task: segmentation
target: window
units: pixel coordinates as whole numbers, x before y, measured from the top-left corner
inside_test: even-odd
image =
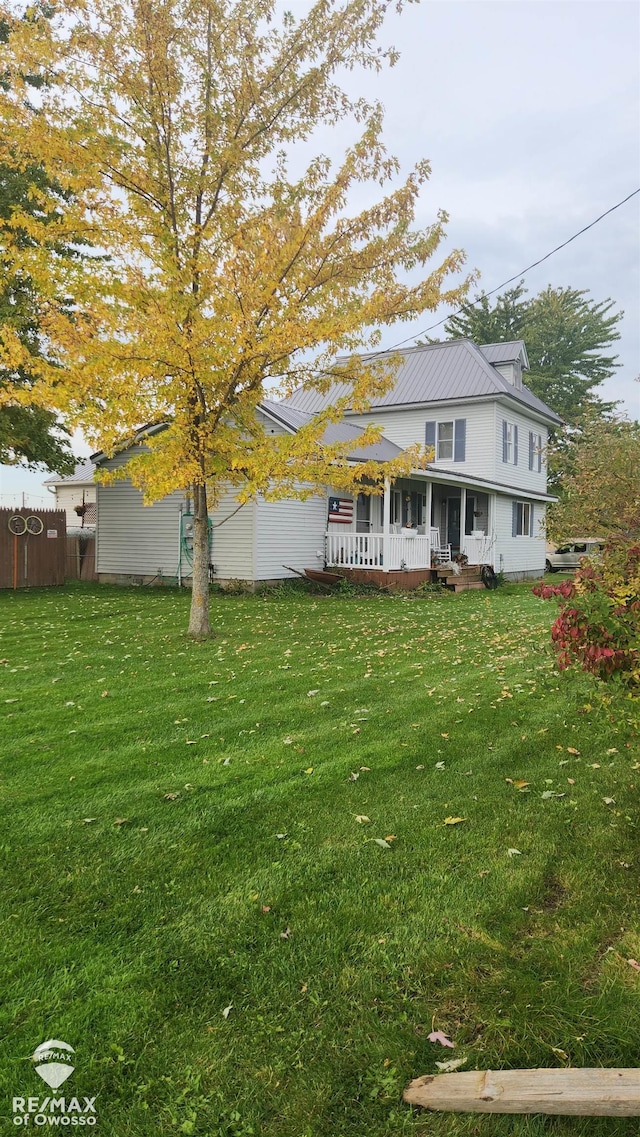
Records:
[[[533,432],[529,432],[529,470],[534,471],[541,472],[542,466],[542,436]]]
[[[532,502],[513,501],[512,506],[512,536],[533,536],[534,531],[533,527],[534,521],[534,507]]]
[[[425,444],[427,448],[435,450],[435,461],[445,461],[464,462],[466,454],[466,419],[454,419],[456,420],[433,421],[427,421],[425,431]]]
[[[502,424],[502,458],[503,462],[516,465],[518,464],[518,426],[503,419]]]
[[[437,432],[436,460],[451,460],[453,456],[454,421],[448,422],[439,422]]]

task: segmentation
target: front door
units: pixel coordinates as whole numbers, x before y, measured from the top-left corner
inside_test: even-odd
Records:
[[[458,497],[449,497],[447,500],[447,543],[451,545],[452,553],[460,551],[460,532],[461,510],[461,499],[459,495]]]
[[[369,533],[371,529],[371,495],[362,494],[358,494],[356,506],[356,533]]]

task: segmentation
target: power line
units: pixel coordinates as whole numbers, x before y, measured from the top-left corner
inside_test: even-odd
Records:
[[[593,227],[604,218],[619,208],[635,196],[640,193],[640,187],[619,202],[607,210],[587,225],[538,260],[489,291],[484,293],[476,300],[469,303],[430,326],[410,336],[388,348],[384,351],[391,351],[442,325],[450,319],[475,306],[481,302],[484,297],[489,297],[510,283],[521,278],[527,273],[542,263]]]

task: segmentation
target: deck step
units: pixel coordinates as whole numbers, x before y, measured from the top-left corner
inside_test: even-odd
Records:
[[[454,590],[456,593],[472,589],[484,589],[486,585],[481,581],[469,581],[467,582],[459,582],[454,585]]]

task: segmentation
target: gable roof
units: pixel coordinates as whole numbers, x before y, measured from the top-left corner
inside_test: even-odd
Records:
[[[371,401],[370,410],[473,398],[506,396],[525,406],[553,424],[558,424],[562,421],[559,416],[525,387],[516,388],[505,379],[485,354],[486,349],[504,349],[507,356],[495,361],[505,362],[519,358],[521,351],[527,352],[522,341],[514,341],[507,345],[486,345],[481,349],[466,338],[408,348],[402,351],[374,353],[362,358],[395,359],[400,356],[402,361],[398,368],[394,387],[384,395]],[[302,389],[295,392],[285,401],[288,407],[314,414],[323,410],[337,399],[350,393],[350,384],[337,381],[326,393]],[[336,361],[346,364],[347,359]]]
[[[50,486],[55,486],[93,484],[94,482],[95,463],[89,458],[81,461],[75,468],[74,472],[70,475],[54,475],[43,482],[43,485]]]
[[[323,443],[329,444],[353,440],[354,445],[347,455],[349,459],[364,461],[368,460],[387,461],[396,457],[402,452],[400,447],[383,437],[374,445],[358,446],[358,439],[364,433],[364,429],[345,419],[328,425],[321,439]],[[285,403],[279,403],[264,399],[258,406],[266,414],[280,423],[293,432],[305,425],[314,417],[312,413],[302,411]]]
[[[477,345],[489,363],[494,364],[514,362],[520,361],[524,369],[529,369],[529,364],[525,344],[521,340],[493,344]]]

